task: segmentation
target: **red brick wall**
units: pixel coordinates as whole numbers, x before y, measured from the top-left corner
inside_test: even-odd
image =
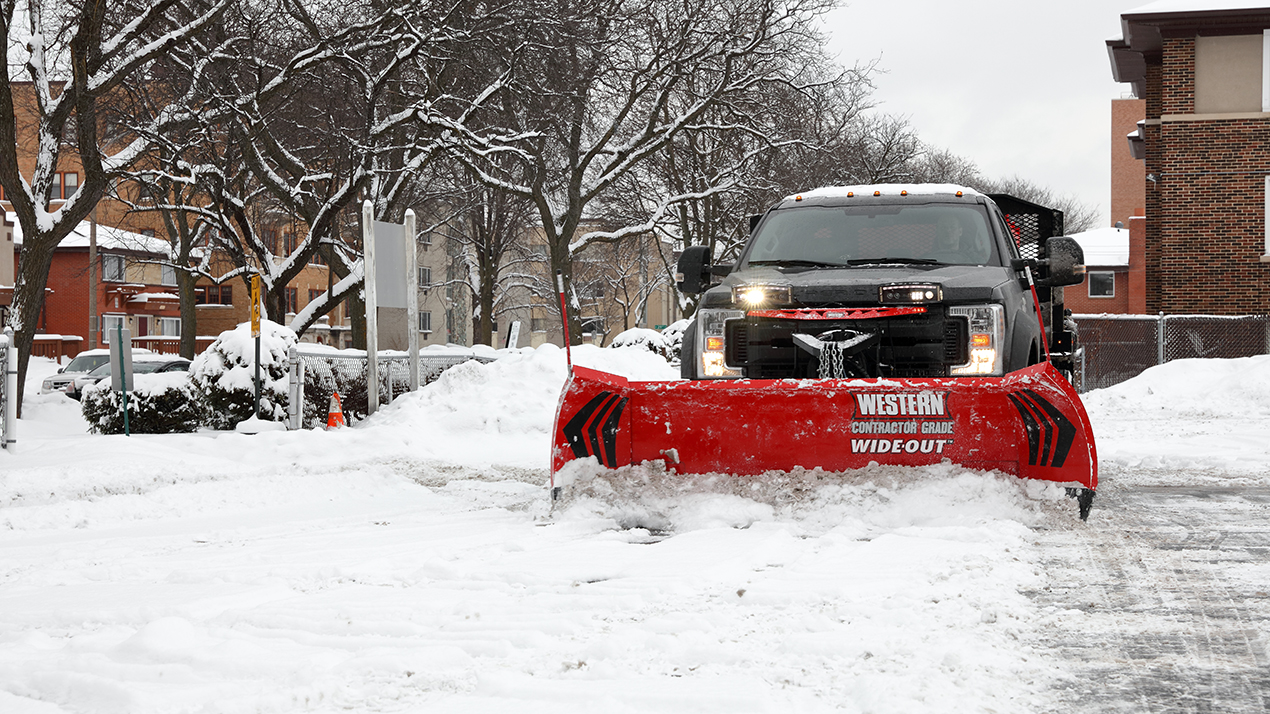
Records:
[[[1092,314],[1105,313],[1124,314],[1129,312],[1129,279],[1127,270],[1123,267],[1109,268],[1090,267],[1089,272],[1105,272],[1109,270],[1115,272],[1114,297],[1088,297],[1088,282],[1064,288],[1064,307],[1077,314]]]
[[[1161,114],[1189,114],[1194,112],[1195,42],[1194,36],[1184,37],[1163,37],[1161,77]]]
[[[47,285],[53,292],[46,292],[44,311],[40,326],[48,333],[79,336],[84,338],[83,348],[87,350],[89,337],[87,251],[55,251]]]
[[[1270,172],[1270,119],[1242,119],[1238,120],[1172,122],[1161,125],[1158,222],[1158,309],[1170,313],[1192,312],[1222,314],[1270,313],[1270,264],[1259,262],[1265,245],[1265,178]]]
[[[1145,210],[1145,173],[1143,160],[1135,159],[1130,153],[1127,135],[1137,129],[1137,122],[1145,117],[1145,101],[1138,99],[1118,99],[1111,102],[1111,209],[1110,226],[1122,221],[1127,228],[1129,217],[1143,214]]]

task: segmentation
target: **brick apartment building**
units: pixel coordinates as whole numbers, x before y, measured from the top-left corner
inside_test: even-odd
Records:
[[[160,296],[177,294],[172,266],[164,269],[157,263],[169,257],[166,225],[159,213],[131,211],[125,203],[107,197],[97,204],[98,234],[106,236],[99,255],[97,312],[102,330],[123,318],[135,337],[150,337],[157,347],[157,336],[172,337],[179,324],[179,303]],[[80,336],[82,348],[103,343],[102,335],[90,336],[89,325],[87,243],[88,222],[84,222],[59,246],[49,278],[47,303],[39,319],[41,332]],[[249,319],[250,292],[244,279],[218,285],[201,278],[196,289],[196,334],[210,338]],[[327,289],[329,268],[315,260],[288,287],[285,294],[287,312],[293,314]],[[49,200],[52,205],[75,194],[81,183],[83,167],[74,151],[64,147]],[[350,330],[343,304],[306,333],[306,339],[346,344]],[[20,262],[20,229],[10,224],[0,234],[17,233],[19,242],[11,252],[0,238],[0,308],[11,300],[14,266]],[[275,242],[275,254],[293,244],[297,226],[283,224],[260,226],[261,234]],[[16,113],[34,112],[34,92],[30,82],[11,82]],[[37,146],[33,121],[18,121],[17,125],[19,149]],[[19,171],[30,180],[35,164],[34,148],[19,152]],[[227,272],[233,267],[225,260],[213,260],[213,271]],[[9,209],[0,187],[0,208]],[[109,277],[127,274],[127,280],[113,282]],[[125,184],[118,188],[126,193],[131,188]],[[17,223],[10,214],[8,224]],[[134,286],[122,288],[117,283]]]
[[[1138,138],[1131,141],[1145,163],[1145,218],[1143,222],[1144,312],[1233,314],[1270,313],[1270,108],[1270,1],[1262,9],[1231,1],[1228,5],[1205,3],[1187,11],[1186,5],[1150,5],[1122,15],[1123,37],[1107,41],[1114,79],[1131,84],[1144,103],[1145,117]]]

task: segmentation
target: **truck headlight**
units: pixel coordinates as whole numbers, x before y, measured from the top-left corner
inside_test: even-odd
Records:
[[[949,307],[949,316],[966,317],[969,329],[967,338],[969,361],[962,365],[954,366],[950,371],[951,375],[999,376],[1003,375],[1004,339],[1004,309],[1000,304]]]
[[[789,285],[760,284],[746,284],[732,287],[732,295],[733,303],[749,308],[766,306],[790,304],[791,299],[791,289]]]
[[[698,314],[698,343],[701,347],[700,358],[700,373],[705,378],[735,378],[743,376],[741,371],[726,366],[726,324],[728,320],[744,319],[745,313],[739,310],[709,310],[701,309]]]
[[[894,284],[879,287],[879,301],[883,304],[925,304],[942,302],[942,286],[935,284]]]

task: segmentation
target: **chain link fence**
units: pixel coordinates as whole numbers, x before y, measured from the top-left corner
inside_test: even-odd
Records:
[[[365,354],[348,354],[336,352],[296,352],[297,364],[291,369],[292,376],[299,374],[303,394],[299,401],[301,408],[297,416],[293,409],[292,428],[312,428],[326,425],[332,395],[338,392],[344,418],[350,422],[365,418],[368,413],[369,373],[368,359]],[[405,355],[381,355],[377,356],[379,383],[379,405],[386,405],[410,389],[409,357]],[[463,353],[437,355],[421,354],[419,358],[419,385],[423,386],[437,379],[446,369],[470,360],[493,362],[495,357]],[[297,396],[293,387],[291,401],[295,404]]]
[[[1136,376],[1149,367],[1177,359],[1194,358],[1233,358],[1270,354],[1270,316],[1156,315],[1074,315],[1079,331],[1079,387],[1084,391],[1112,386]]]

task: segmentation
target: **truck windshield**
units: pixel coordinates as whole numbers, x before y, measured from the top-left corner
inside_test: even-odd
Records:
[[[745,261],[752,265],[800,266],[805,267],[872,264],[999,265],[995,242],[991,237],[986,210],[978,205],[923,204],[919,205],[879,205],[840,207],[801,207],[775,211],[769,214],[750,244]]]

